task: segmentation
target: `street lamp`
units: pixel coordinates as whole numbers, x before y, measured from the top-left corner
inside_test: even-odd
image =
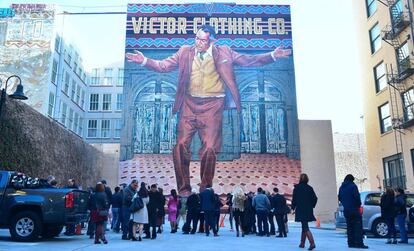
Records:
[[[1,91],[0,110],[0,117],[1,119],[2,109],[2,108],[5,102],[8,83],[11,78],[17,78],[18,82],[18,84],[16,88],[16,90],[13,94],[9,95],[10,98],[22,100],[26,100],[29,98],[25,96],[23,90],[23,86],[21,83],[21,79],[20,77],[16,75],[11,75],[13,76],[8,77],[6,81],[5,88],[4,87]]]

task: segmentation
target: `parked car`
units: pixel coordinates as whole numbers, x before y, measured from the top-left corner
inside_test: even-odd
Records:
[[[50,187],[47,182],[42,182],[38,179],[33,179],[17,172],[0,171],[0,228],[8,228],[12,238],[17,241],[34,241],[40,236],[48,238],[58,236],[62,230],[64,225],[71,224],[76,224],[87,220],[88,216],[87,210],[88,206],[89,193],[85,191],[73,189],[63,189]]]
[[[368,191],[366,192],[362,192],[360,193],[362,205],[360,209],[362,216],[362,223],[364,231],[372,233],[377,237],[386,237],[388,233],[388,226],[384,218],[381,217],[381,213],[380,202],[382,193],[377,191]],[[346,229],[346,220],[343,213],[343,207],[340,202],[339,205],[336,214],[335,212],[336,227]],[[407,193],[407,213],[410,209],[414,204],[414,193]],[[410,222],[410,217],[407,217],[407,228],[410,232],[414,232],[414,222]],[[396,228],[398,231],[398,227],[396,224]]]

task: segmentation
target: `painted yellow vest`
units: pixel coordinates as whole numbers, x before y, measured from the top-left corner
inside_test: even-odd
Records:
[[[190,78],[190,84],[188,89],[190,95],[197,97],[206,97],[223,96],[225,93],[224,86],[215,68],[213,57],[207,56],[202,60],[196,55],[193,60],[192,65],[192,70]]]

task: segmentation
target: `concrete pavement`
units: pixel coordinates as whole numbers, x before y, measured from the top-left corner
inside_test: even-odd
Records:
[[[22,250],[39,251],[50,250],[66,251],[97,250],[123,250],[130,249],[152,251],[178,251],[182,250],[201,251],[249,251],[302,250],[298,247],[300,236],[300,226],[295,223],[290,223],[288,238],[260,237],[250,235],[243,238],[241,237],[237,238],[235,232],[231,232],[228,228],[220,228],[219,237],[213,237],[211,234],[208,238],[204,234],[188,235],[184,235],[179,232],[175,234],[170,234],[166,223],[164,233],[160,234],[156,240],[144,240],[141,242],[136,242],[121,240],[121,234],[116,234],[111,231],[107,232],[107,238],[110,244],[104,245],[105,244],[96,245],[85,235],[68,237],[63,235],[59,237],[49,240],[41,240],[35,243],[20,243],[11,241],[8,230],[0,230],[0,251],[13,250],[19,251]],[[337,251],[348,250],[356,250],[347,248],[346,237],[344,230],[334,230],[325,228],[323,229],[311,229],[314,235],[317,248],[314,250],[333,250]],[[414,239],[409,240],[410,244],[400,245],[384,245],[385,239],[368,238],[364,241],[370,248],[369,250],[387,251],[398,250],[414,250]]]

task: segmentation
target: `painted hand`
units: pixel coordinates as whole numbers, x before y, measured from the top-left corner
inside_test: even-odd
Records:
[[[136,53],[126,53],[126,58],[127,58],[129,62],[134,62],[140,64],[142,64],[144,61],[145,57],[142,52],[135,50],[134,52]]]
[[[275,59],[276,58],[285,58],[289,57],[292,53],[292,50],[290,49],[284,49],[284,46],[282,45],[278,47],[272,52]]]

